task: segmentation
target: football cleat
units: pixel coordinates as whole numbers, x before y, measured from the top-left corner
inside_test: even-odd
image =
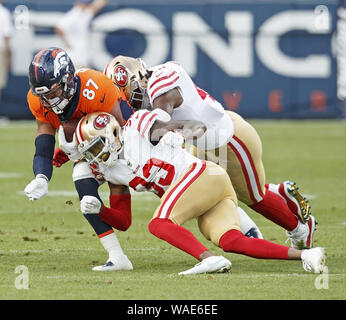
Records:
[[[129,270],[133,270],[133,268],[132,264],[126,255],[123,255],[123,256],[115,261],[116,260],[108,260],[104,265],[98,266],[93,267],[92,271],[112,271]]]
[[[287,204],[290,209],[303,223],[307,222],[311,213],[311,208],[309,204],[308,205],[308,200],[299,193],[298,190],[299,189],[295,182],[287,181],[279,184],[278,190],[281,196],[285,199]]]
[[[317,222],[314,216],[310,215],[307,223],[303,224],[299,222],[297,228],[292,231],[286,231],[286,233],[288,237],[287,241],[291,241],[291,247],[299,250],[312,248],[313,246],[313,235],[316,229]]]
[[[317,248],[303,250],[301,255],[302,263],[304,270],[308,272],[318,273],[322,273],[324,271],[326,262],[326,256],[325,249],[321,247],[315,247]]]
[[[179,275],[190,275],[194,274],[211,273],[223,273],[227,272],[231,269],[232,265],[232,263],[227,259],[222,256],[210,256],[194,266],[194,267],[187,270],[179,273]]]
[[[305,244],[306,248],[312,248],[313,246],[313,235],[317,228],[316,227],[317,223],[318,224],[314,216],[310,215],[307,223],[309,228],[309,233]]]

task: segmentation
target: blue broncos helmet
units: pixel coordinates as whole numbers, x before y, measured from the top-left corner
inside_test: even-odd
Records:
[[[65,51],[59,48],[44,48],[35,55],[29,67],[29,81],[32,93],[40,98],[40,101],[45,108],[57,114],[62,114],[76,92],[75,68],[71,60]]]

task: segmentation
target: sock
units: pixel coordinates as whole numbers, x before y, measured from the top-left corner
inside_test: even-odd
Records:
[[[220,239],[219,244],[222,249],[226,252],[230,252],[234,253],[243,254],[254,258],[263,259],[278,259],[287,260],[289,247],[279,245],[263,239],[253,238],[249,238],[245,236],[238,230],[232,229],[224,234]]]
[[[131,223],[131,194],[122,194],[120,195],[111,195],[109,199],[110,199],[110,208],[103,206],[99,215],[102,220],[107,223],[114,228],[121,231],[126,231],[130,227]]]
[[[296,228],[298,224],[298,220],[294,214],[289,208],[283,198],[275,193],[269,190],[266,184],[266,191],[262,201],[249,206],[251,208],[273,222],[278,225],[289,231],[290,231]]]
[[[107,232],[103,234],[98,235],[100,241],[104,248],[109,254],[109,260],[116,260],[121,257],[124,253],[116,236],[113,230]]]
[[[179,249],[182,250],[198,259],[201,253],[209,250],[200,243],[190,231],[183,227],[175,224],[169,219],[164,219],[154,218],[150,223],[148,227],[150,232],[157,237],[169,243]]]
[[[84,216],[92,227],[97,235],[103,234],[113,230],[111,226],[105,222],[96,214],[83,214]]]

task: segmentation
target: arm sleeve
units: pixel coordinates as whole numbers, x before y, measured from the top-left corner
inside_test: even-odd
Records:
[[[161,109],[158,108],[153,111],[146,111],[144,110],[138,111],[138,117],[132,117],[134,116],[131,117],[137,120],[131,126],[136,127],[140,135],[145,138],[149,140],[150,127],[151,128],[157,119],[161,121],[166,122],[170,121],[171,118],[169,114],[165,111]]]
[[[35,154],[33,160],[33,170],[35,175],[42,174],[46,176],[50,180],[52,176],[53,166],[52,161],[54,152],[55,140],[55,136],[48,134],[43,134],[36,137],[35,142]]]
[[[103,206],[99,215],[102,220],[107,223],[111,226],[118,230],[122,231],[126,231],[130,227],[131,223],[131,194],[121,194],[119,195],[111,195],[109,199],[110,199],[110,208]]]

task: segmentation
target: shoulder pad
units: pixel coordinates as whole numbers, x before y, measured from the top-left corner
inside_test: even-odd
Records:
[[[181,71],[180,65],[174,62],[168,62],[158,66],[152,69],[152,74],[150,78],[148,83],[148,87],[147,91],[151,102],[157,97],[173,89],[178,86],[177,80],[179,79]]]
[[[169,121],[170,117],[165,111],[161,110],[157,112],[157,110],[152,111],[144,110],[139,110],[132,115],[127,122],[125,129],[126,130],[131,129],[129,130],[134,130],[140,135],[143,137],[147,137],[151,127],[156,120],[167,121]],[[166,113],[169,118],[165,117],[162,113]]]

